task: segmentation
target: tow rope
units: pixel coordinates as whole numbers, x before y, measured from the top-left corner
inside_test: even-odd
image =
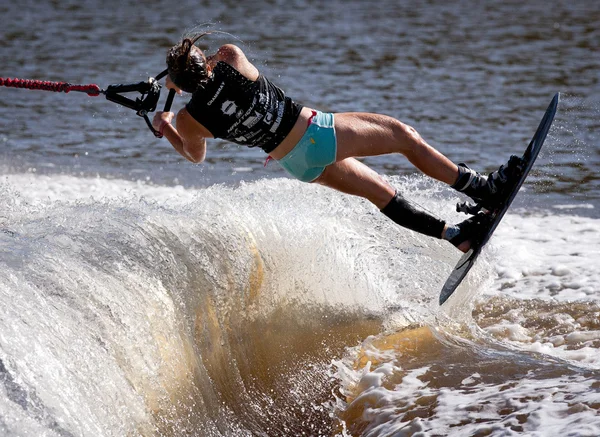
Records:
[[[168,70],[165,70],[155,77],[149,77],[147,81],[129,84],[116,84],[110,85],[104,90],[94,84],[82,85],[73,84],[65,82],[54,82],[28,79],[10,78],[0,78],[0,86],[67,93],[73,91],[86,93],[90,96],[98,96],[103,93],[107,100],[111,101],[131,109],[135,110],[137,115],[144,118],[146,123],[149,128],[158,139],[164,135],[154,129],[150,120],[148,114],[155,111],[160,97],[161,85],[157,82],[168,74]],[[175,90],[170,90],[164,108],[165,112],[169,112],[175,95]],[[134,99],[127,97],[122,94],[136,92],[141,95]]]

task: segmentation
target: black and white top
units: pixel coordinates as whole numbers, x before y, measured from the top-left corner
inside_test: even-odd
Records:
[[[204,86],[194,93],[186,107],[191,116],[208,129],[215,138],[220,138],[250,147],[260,147],[268,154],[279,145],[292,129],[300,114],[302,106],[297,104],[280,89],[261,74],[256,81],[249,80],[227,63],[219,61],[215,67],[211,76]]]

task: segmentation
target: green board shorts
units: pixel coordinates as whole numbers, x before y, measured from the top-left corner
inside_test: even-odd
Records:
[[[277,162],[292,176],[297,179],[304,182],[311,182],[318,178],[323,172],[326,166],[330,165],[336,161],[337,144],[334,123],[334,115],[331,113],[325,113],[318,111],[313,111],[307,130],[293,149],[284,157]]]

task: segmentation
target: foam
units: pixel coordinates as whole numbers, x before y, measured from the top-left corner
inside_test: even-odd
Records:
[[[4,293],[21,293],[24,300],[12,301],[26,312],[12,315],[11,324],[24,330],[1,338],[0,359],[10,365],[11,375],[30,370],[30,378],[21,377],[32,389],[61,400],[60,417],[85,417],[70,426],[109,426],[120,432],[144,426],[154,429],[148,412],[178,389],[185,395],[195,361],[183,325],[203,320],[205,344],[218,364],[220,358],[213,345],[228,346],[224,326],[231,332],[243,328],[232,322],[242,315],[252,320],[293,314],[300,329],[315,330],[315,325],[336,328],[340,316],[356,315],[357,320],[382,319],[386,330],[399,330],[412,323],[437,325],[437,294],[460,254],[446,242],[423,237],[393,225],[365,201],[287,179],[263,180],[233,188],[224,186],[196,189],[104,178],[81,178],[65,175],[9,174],[0,178],[0,192],[6,200],[0,207],[0,249],[10,254],[2,278]],[[490,305],[479,308],[480,340],[487,344],[497,341],[518,354],[537,353],[595,369],[600,364],[599,333],[582,313],[574,314],[573,302],[597,300],[600,273],[595,268],[600,260],[599,220],[556,212],[515,211],[507,215],[458,296],[464,323],[478,297]],[[578,421],[596,430],[588,411],[590,382],[581,377],[547,377],[489,386],[481,382],[487,377],[480,370],[461,377],[456,387],[434,388],[423,381],[432,368],[424,366],[403,370],[401,357],[420,358],[415,348],[387,350],[371,344],[367,364],[358,370],[345,362],[335,362],[343,394],[356,400],[349,406],[369,415],[371,435],[443,429],[451,436],[457,420],[466,420],[460,435],[488,429],[476,420],[487,418],[498,432],[519,424],[515,415],[498,415],[503,404],[527,397],[514,411],[524,411],[530,433],[545,433],[551,415],[574,411],[573,416],[557,424],[565,430]],[[393,179],[393,183],[424,207],[454,222],[465,218],[452,210],[456,195],[440,185],[419,177]],[[118,404],[85,398],[86,380],[99,384],[96,377],[111,384],[105,396],[122,399]],[[69,352],[63,346],[79,338],[81,348],[97,358],[93,365],[82,359],[77,370],[69,366]],[[28,361],[21,357],[22,345],[42,342],[57,355],[51,357],[29,354]],[[398,411],[419,415],[434,397],[439,402],[433,418],[413,417],[406,422]],[[575,402],[567,402],[551,390],[574,381]],[[533,327],[531,321],[545,314],[564,330],[557,333],[542,323]],[[98,305],[96,324],[86,321],[86,296]],[[111,422],[121,408],[130,411],[126,425]],[[37,322],[29,325],[14,322],[29,311]],[[479,398],[491,405],[480,410],[468,410]],[[51,388],[67,382],[73,385],[55,394]],[[207,398],[196,402],[196,409],[215,401]],[[497,299],[508,308],[496,316]],[[57,306],[52,299],[67,300],[71,306]],[[69,319],[69,308],[84,308]],[[37,314],[40,298],[47,311]],[[113,338],[112,347],[102,349],[108,338]],[[115,349],[123,362],[113,362]],[[237,369],[220,368],[226,376]],[[417,349],[422,340],[419,336],[413,338]],[[240,391],[240,396],[262,395]],[[43,327],[44,319],[57,322]],[[450,351],[462,350],[457,342]],[[209,393],[212,379],[205,378]],[[48,368],[35,364],[45,360]],[[55,375],[73,374],[75,379]]]
[[[369,362],[363,367],[353,360],[363,347],[372,348],[372,343],[385,338],[366,339],[361,347],[353,350],[344,361],[335,362],[338,371],[334,374],[339,380],[346,398],[338,401],[337,408],[347,430],[359,430],[362,436],[431,434],[452,436],[475,435],[507,435],[517,433],[539,436],[554,435],[599,435],[600,427],[596,418],[597,392],[595,379],[569,372],[558,365],[555,371],[551,363],[544,364],[524,359],[520,362],[513,357],[497,355],[496,364],[484,359],[499,351],[486,351],[484,355],[472,356],[470,351],[466,362],[456,361],[457,355],[451,352],[448,357],[410,355],[404,359],[401,353],[388,361]],[[442,355],[450,351],[434,341],[432,347],[442,348]],[[420,340],[425,343],[433,341],[422,335]],[[512,373],[515,369],[520,376],[514,379]],[[429,365],[418,365],[427,360]],[[483,361],[478,371],[478,361]],[[396,348],[400,343],[394,342]]]
[[[587,299],[580,301],[556,301],[545,299],[534,299],[523,301],[502,296],[497,296],[482,304],[475,313],[475,321],[483,328],[485,332],[513,349],[538,353],[569,362],[576,366],[596,369],[600,368],[600,333],[597,329],[597,322],[600,309],[597,302]]]
[[[23,201],[33,205],[48,204],[55,202],[71,202],[79,200],[88,200],[113,199],[127,197],[134,199],[147,198],[157,202],[167,202],[183,204],[193,199],[197,191],[192,189],[185,189],[182,185],[168,186],[154,185],[144,180],[132,181],[117,179],[108,179],[99,177],[91,178],[82,178],[69,175],[37,175],[30,173],[12,174],[0,176],[0,181],[11,187]]]
[[[37,391],[60,406],[46,414],[66,422],[67,429],[111,429],[118,436],[136,429],[154,430],[172,416],[181,421],[193,415],[202,423],[218,422],[243,427],[246,420],[260,420],[261,414],[232,421],[214,392],[234,393],[230,411],[259,411],[263,398],[285,403],[288,397],[246,388],[238,376],[244,375],[255,384],[262,370],[246,363],[247,354],[236,355],[245,348],[269,354],[265,362],[273,361],[283,346],[297,338],[323,338],[301,344],[308,358],[331,355],[329,333],[336,330],[353,339],[362,323],[371,330],[392,304],[403,302],[407,313],[418,319],[429,312],[430,281],[445,274],[439,265],[441,242],[431,242],[402,231],[390,236],[393,225],[368,204],[321,187],[288,180],[267,180],[235,187],[215,186],[202,190],[157,186],[142,182],[55,175],[10,174],[2,177],[0,192],[8,200],[0,206],[0,249],[4,268],[0,272],[0,300],[12,309],[1,322],[0,357],[25,390]],[[246,322],[280,328],[269,334],[250,331]],[[252,335],[260,336],[260,348],[238,343]],[[412,278],[415,262],[432,273]],[[282,384],[303,371],[295,362]],[[329,390],[313,383],[306,391]]]
[[[492,242],[494,253],[494,259],[498,277],[491,292],[522,298],[538,298],[564,300],[597,298],[600,292],[600,271],[597,267],[600,263],[600,220],[570,215],[541,214],[535,215],[526,215],[522,212],[516,211],[507,215],[497,230]]]
[[[600,264],[600,220],[564,214],[528,214],[523,211],[514,210],[505,217],[484,253],[481,261],[471,276],[480,276],[471,284],[471,288],[490,276],[495,280],[486,293],[532,298],[573,299],[593,298],[599,293],[600,271],[594,267]],[[81,178],[65,175],[50,176],[29,174],[3,175],[2,179],[17,195],[18,201],[33,205],[51,204],[55,202],[72,202],[84,200],[125,198],[129,201],[146,201],[170,207],[180,207],[195,201],[204,190],[188,189],[181,186],[158,186],[142,181],[130,181],[98,178]],[[405,179],[401,183],[417,202],[430,209],[443,208],[438,213],[452,221],[462,220],[464,216],[452,212],[453,199],[442,199],[449,194],[437,184],[424,185],[423,179],[417,178]],[[429,257],[436,258],[445,264],[452,264],[456,255],[443,244],[427,241]],[[410,252],[414,246],[422,245],[423,240],[410,233],[397,236],[405,240],[403,250]],[[296,200],[303,199],[312,202],[313,189],[308,189],[306,195],[296,193]],[[280,180],[285,182],[275,182],[297,191],[292,181]],[[223,187],[214,187],[208,191],[222,190],[223,196],[228,191]],[[277,209],[276,203],[270,201],[269,208]],[[440,282],[444,279],[445,272],[440,275]],[[370,214],[368,207],[364,213]]]

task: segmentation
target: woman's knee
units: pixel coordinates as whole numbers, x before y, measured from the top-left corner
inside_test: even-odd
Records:
[[[398,120],[394,119],[392,129],[395,141],[400,145],[401,153],[405,154],[409,154],[424,145],[424,140],[416,129],[409,125]]]

